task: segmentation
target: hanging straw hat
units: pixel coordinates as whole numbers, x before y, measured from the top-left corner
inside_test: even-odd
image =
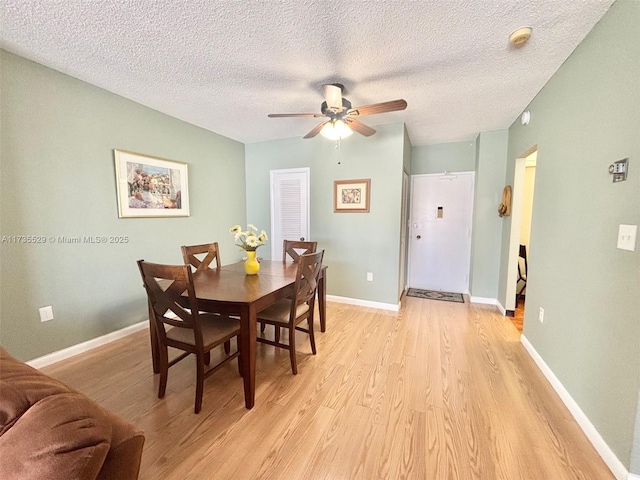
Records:
[[[512,193],[511,186],[507,185],[503,190],[502,202],[498,208],[498,212],[500,217],[506,216],[510,216],[511,210],[511,197]]]

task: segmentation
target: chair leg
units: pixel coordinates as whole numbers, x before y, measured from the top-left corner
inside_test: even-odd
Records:
[[[228,340],[224,342],[224,351],[226,355],[229,355],[231,350],[231,345],[230,340]],[[208,351],[207,353],[209,353]],[[208,363],[207,364],[208,366]]]
[[[264,333],[266,328],[266,326],[265,322],[260,322],[261,324],[260,329],[261,333]]]
[[[166,345],[164,346],[160,346],[158,350],[159,356],[160,379],[158,393],[158,398],[162,398],[165,397],[168,374],[168,353]]]
[[[206,366],[210,365],[211,358],[210,351],[209,351],[204,354],[204,362]]]
[[[308,324],[309,336],[312,352],[315,356],[316,354],[316,349],[314,333],[314,321],[313,316],[309,316],[307,319]]]
[[[274,338],[276,343],[279,343],[280,341],[280,335],[281,331],[280,326],[274,325],[275,332],[275,336]]]
[[[203,356],[196,354],[197,360],[196,359],[197,365],[196,394],[195,401],[194,413],[199,413],[201,409],[202,403],[203,392],[204,374],[204,360]]]
[[[289,345],[290,361],[293,375],[297,375],[297,363],[295,345],[295,325],[289,327]],[[279,327],[277,327],[279,331]]]

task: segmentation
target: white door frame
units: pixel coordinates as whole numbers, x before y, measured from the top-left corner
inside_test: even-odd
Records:
[[[523,157],[515,159],[515,167],[514,180],[512,192],[511,223],[508,257],[508,264],[506,286],[506,296],[504,308],[508,311],[515,311],[516,303],[517,277],[517,271],[521,228],[522,222],[523,191],[525,179],[525,165],[526,159]]]
[[[303,167],[301,168],[280,169],[270,170],[270,221],[271,227],[270,238],[275,240],[274,229],[275,220],[274,207],[275,202],[274,181],[274,176],[278,174],[293,173],[306,173],[307,209],[306,215],[307,219],[307,227],[306,234],[304,236],[305,240],[310,240],[310,171],[310,167]],[[278,255],[282,253],[282,244],[277,245],[271,240],[271,258],[274,259]]]
[[[518,271],[519,253],[519,248],[522,223],[522,214],[524,195],[526,164],[526,158],[537,150],[537,145],[531,148],[517,158],[515,160],[514,179],[512,193],[511,224],[508,251],[508,256],[505,303],[504,307],[505,311],[515,312]]]
[[[410,201],[409,174],[403,170],[402,198],[401,219],[401,239],[400,243],[401,247],[400,256],[400,277],[399,281],[401,294],[407,289],[408,246],[407,244],[409,237],[408,227],[409,229]]]

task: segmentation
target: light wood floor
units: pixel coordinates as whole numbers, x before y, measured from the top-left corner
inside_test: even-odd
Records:
[[[400,313],[329,303],[327,333],[317,333],[318,355],[311,356],[307,336],[300,334],[299,375],[290,375],[288,352],[259,343],[256,406],[250,411],[245,409],[241,381],[234,361],[206,381],[203,408],[199,415],[193,414],[195,363],[188,358],[170,370],[166,398],[157,400],[157,380],[152,373],[147,332],[140,332],[43,370],[78,389],[106,407],[126,417],[146,433],[141,479],[306,479],[535,480],[605,480],[614,478],[519,342],[519,334],[511,322],[491,307],[411,298],[405,298]]]
[[[518,332],[522,333],[523,331],[524,316],[525,302],[525,298],[519,296],[516,301],[516,305],[514,313],[514,316],[510,318],[511,321],[514,325]]]

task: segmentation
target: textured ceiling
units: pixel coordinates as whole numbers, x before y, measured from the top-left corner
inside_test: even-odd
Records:
[[[366,117],[361,120],[372,126],[404,120],[414,146],[471,139],[480,132],[508,128],[611,5],[612,0],[444,0],[419,1],[345,0],[283,0],[279,1],[183,0],[132,1],[118,0],[3,0],[0,4],[0,46],[8,50],[175,117],[245,143],[306,135],[320,120],[315,118],[269,119],[267,113],[319,112],[323,83],[344,83],[344,96],[356,106],[403,98],[408,102],[407,110]],[[534,28],[530,42],[519,48],[509,47],[508,34],[523,25]]]

